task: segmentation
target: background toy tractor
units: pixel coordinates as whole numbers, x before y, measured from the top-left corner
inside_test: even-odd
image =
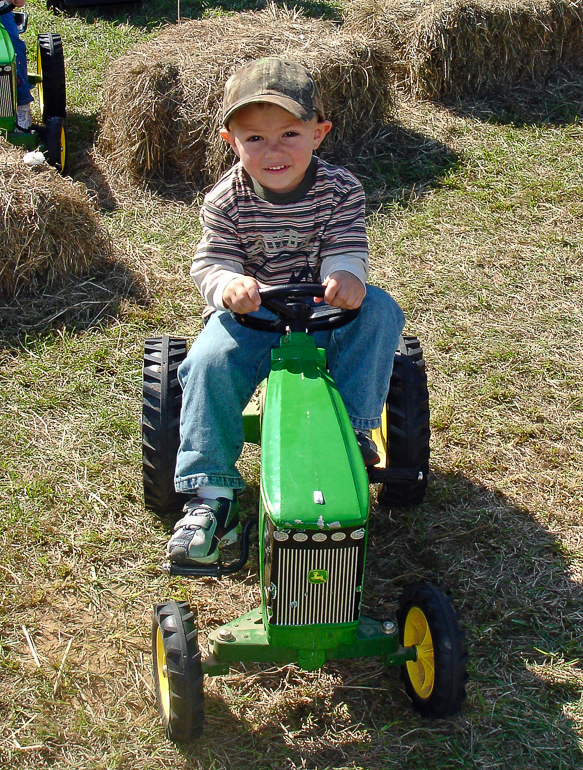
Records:
[[[0,24],[0,131],[10,143],[31,150],[40,149],[45,155],[47,162],[62,173],[66,173],[67,165],[66,113],[66,96],[65,69],[63,51],[60,35],[51,33],[38,34],[36,55],[37,67],[36,73],[28,71],[28,78],[31,86],[38,85],[38,100],[42,123],[28,131],[17,130],[16,107],[16,68],[14,48],[6,30]],[[19,19],[22,32],[26,27],[27,15],[23,13],[15,14]]]
[[[196,566],[166,565],[170,574],[186,576],[223,575],[238,571],[247,561],[250,529],[258,522],[261,606],[208,634],[209,657],[202,658],[193,614],[187,603],[168,602],[154,608],[152,627],[154,673],[159,709],[169,738],[185,742],[201,735],[204,721],[203,677],[226,674],[234,662],[295,663],[305,670],[316,670],[330,660],[378,656],[389,666],[400,666],[407,693],[415,707],[424,715],[442,717],[457,713],[465,696],[467,653],[450,595],[431,583],[417,583],[406,588],[399,600],[396,622],[361,616],[369,509],[369,483],[380,483],[378,498],[381,505],[406,505],[422,502],[427,482],[429,453],[429,414],[426,375],[421,347],[415,337],[400,338],[381,428],[374,434],[382,461],[367,471],[343,402],[326,367],[325,351],[317,348],[310,331],[341,326],[354,318],[354,312],[312,305],[301,301],[325,293],[321,285],[303,284],[262,289],[262,304],[277,317],[272,321],[233,314],[242,325],[282,334],[279,346],[272,351],[271,368],[259,405],[253,404],[243,412],[246,440],[262,446],[259,518],[245,522],[240,557],[235,563]],[[173,475],[179,439],[181,392],[176,372],[187,351],[184,339],[164,337],[146,340],[143,374],[143,468],[146,507],[163,516],[180,508],[186,498],[174,492]]]

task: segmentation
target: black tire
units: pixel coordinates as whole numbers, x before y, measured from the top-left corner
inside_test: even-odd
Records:
[[[143,482],[145,507],[162,517],[181,509],[187,497],[176,492],[174,486],[174,473],[180,438],[179,432],[182,391],[177,378],[177,368],[187,355],[186,339],[166,336],[146,340],[143,364],[142,437]]]
[[[189,742],[202,736],[205,718],[202,663],[198,643],[198,635],[193,616],[187,603],[170,602],[155,607],[152,618],[152,637],[153,671],[158,708],[164,724],[166,735],[170,740],[178,742]]]
[[[419,583],[407,587],[399,599],[399,608],[397,615],[401,646],[417,646],[418,657],[416,661],[406,663],[401,669],[401,675],[407,693],[415,709],[424,716],[442,718],[453,716],[459,712],[466,696],[465,687],[468,678],[467,671],[468,656],[464,644],[465,633],[460,629],[458,614],[453,607],[451,595],[431,583]]]
[[[379,437],[375,431],[375,438],[379,438],[385,467],[407,467],[417,469],[422,475],[417,480],[404,483],[383,483],[379,488],[377,497],[379,505],[386,507],[405,507],[419,504],[423,501],[428,481],[430,448],[430,417],[426,370],[421,345],[415,336],[402,336],[395,354],[393,370]]]
[[[64,54],[60,35],[52,33],[43,33],[38,35],[37,42],[37,72],[43,77],[38,87],[39,91],[39,104],[43,122],[47,122],[52,117],[66,117],[66,87]]]
[[[46,0],[46,4],[47,10],[53,10],[53,12],[59,11],[60,12],[64,12],[65,8],[65,0]]]
[[[67,138],[65,120],[59,117],[51,117],[48,121],[46,126],[45,141],[46,154],[47,162],[58,170],[61,174],[65,174],[67,170]]]

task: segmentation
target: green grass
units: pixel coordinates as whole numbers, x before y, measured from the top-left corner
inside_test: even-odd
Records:
[[[247,571],[220,582],[171,580],[161,572],[167,528],[144,511],[141,496],[140,398],[142,339],[163,332],[196,336],[201,303],[187,273],[198,235],[197,204],[150,195],[103,206],[102,215],[118,247],[119,262],[106,270],[0,309],[0,722],[0,767],[22,770],[175,770],[351,770],[493,768],[574,770],[583,764],[583,375],[582,310],[583,138],[580,88],[555,82],[543,93],[517,92],[497,101],[442,106],[402,100],[396,119],[391,167],[375,168],[370,184],[381,189],[368,220],[373,281],[391,291],[407,312],[407,330],[421,338],[427,362],[432,412],[432,475],[425,502],[418,509],[382,511],[372,506],[364,611],[391,618],[401,587],[417,579],[438,577],[451,586],[463,619],[471,658],[468,698],[461,716],[439,722],[421,720],[410,708],[395,671],[371,660],[336,663],[312,674],[290,667],[248,666],[207,682],[206,735],[195,746],[178,748],[164,739],[152,692],[149,628],[152,604],[172,598],[190,600],[204,641],[209,630],[253,608],[259,601],[256,548]],[[109,62],[153,34],[177,13],[173,3],[86,9],[54,19],[37,0],[30,0],[29,47],[37,29],[61,31],[66,52],[74,177],[99,193],[100,183],[87,159],[99,120],[100,88]],[[257,504],[257,452],[248,449],[241,464],[250,483],[242,504],[249,515]],[[254,5],[182,4],[182,14],[194,16]],[[335,4],[310,4],[316,12],[338,13]],[[24,629],[32,640],[40,666],[35,663]]]

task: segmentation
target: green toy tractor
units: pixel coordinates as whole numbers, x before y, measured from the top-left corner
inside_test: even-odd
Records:
[[[395,619],[376,620],[361,615],[369,512],[369,484],[379,484],[378,501],[383,506],[403,506],[423,501],[429,469],[429,416],[427,382],[422,350],[416,337],[402,337],[394,359],[394,369],[381,427],[374,436],[382,461],[366,470],[348,414],[326,366],[325,352],[317,347],[310,332],[344,325],[359,312],[309,304],[309,297],[322,297],[325,289],[319,284],[295,284],[261,290],[262,304],[275,315],[274,321],[233,314],[245,326],[281,334],[280,345],[272,351],[270,375],[262,385],[262,398],[244,410],[245,440],[261,445],[260,500],[259,516],[244,523],[240,558],[234,563],[195,566],[165,565],[171,575],[220,577],[242,569],[248,558],[250,529],[258,523],[261,606],[209,633],[207,644],[211,654],[203,659],[199,650],[195,620],[188,603],[170,602],[154,607],[152,626],[153,667],[159,710],[169,739],[186,742],[202,735],[204,716],[203,676],[225,675],[234,662],[293,663],[305,670],[316,670],[332,660],[377,656],[388,666],[400,666],[406,690],[415,708],[425,716],[446,717],[457,713],[465,696],[467,653],[450,594],[432,583],[420,582],[404,589]],[[173,477],[179,438],[181,391],[176,372],[187,351],[185,339],[165,337],[146,340],[144,363],[142,433],[145,506],[162,517],[181,508],[186,498],[174,491]]]
[[[58,34],[48,33],[39,34],[37,40],[37,73],[28,72],[29,84],[38,86],[38,99],[43,125],[33,126],[30,131],[17,130],[16,107],[16,73],[15,52],[9,36],[4,27],[0,25],[0,131],[10,143],[30,150],[42,150],[48,163],[62,173],[67,171],[66,107],[65,66],[61,39]],[[20,27],[23,32],[26,27],[26,14],[20,12]]]

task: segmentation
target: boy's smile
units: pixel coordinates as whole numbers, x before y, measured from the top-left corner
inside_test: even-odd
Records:
[[[221,129],[221,135],[230,144],[246,171],[266,189],[279,193],[293,192],[301,183],[311,160],[313,151],[319,146],[331,127],[331,123],[327,121],[318,122],[316,116],[310,121],[302,121],[280,107],[269,103],[248,104],[240,109],[230,118],[228,128]]]

